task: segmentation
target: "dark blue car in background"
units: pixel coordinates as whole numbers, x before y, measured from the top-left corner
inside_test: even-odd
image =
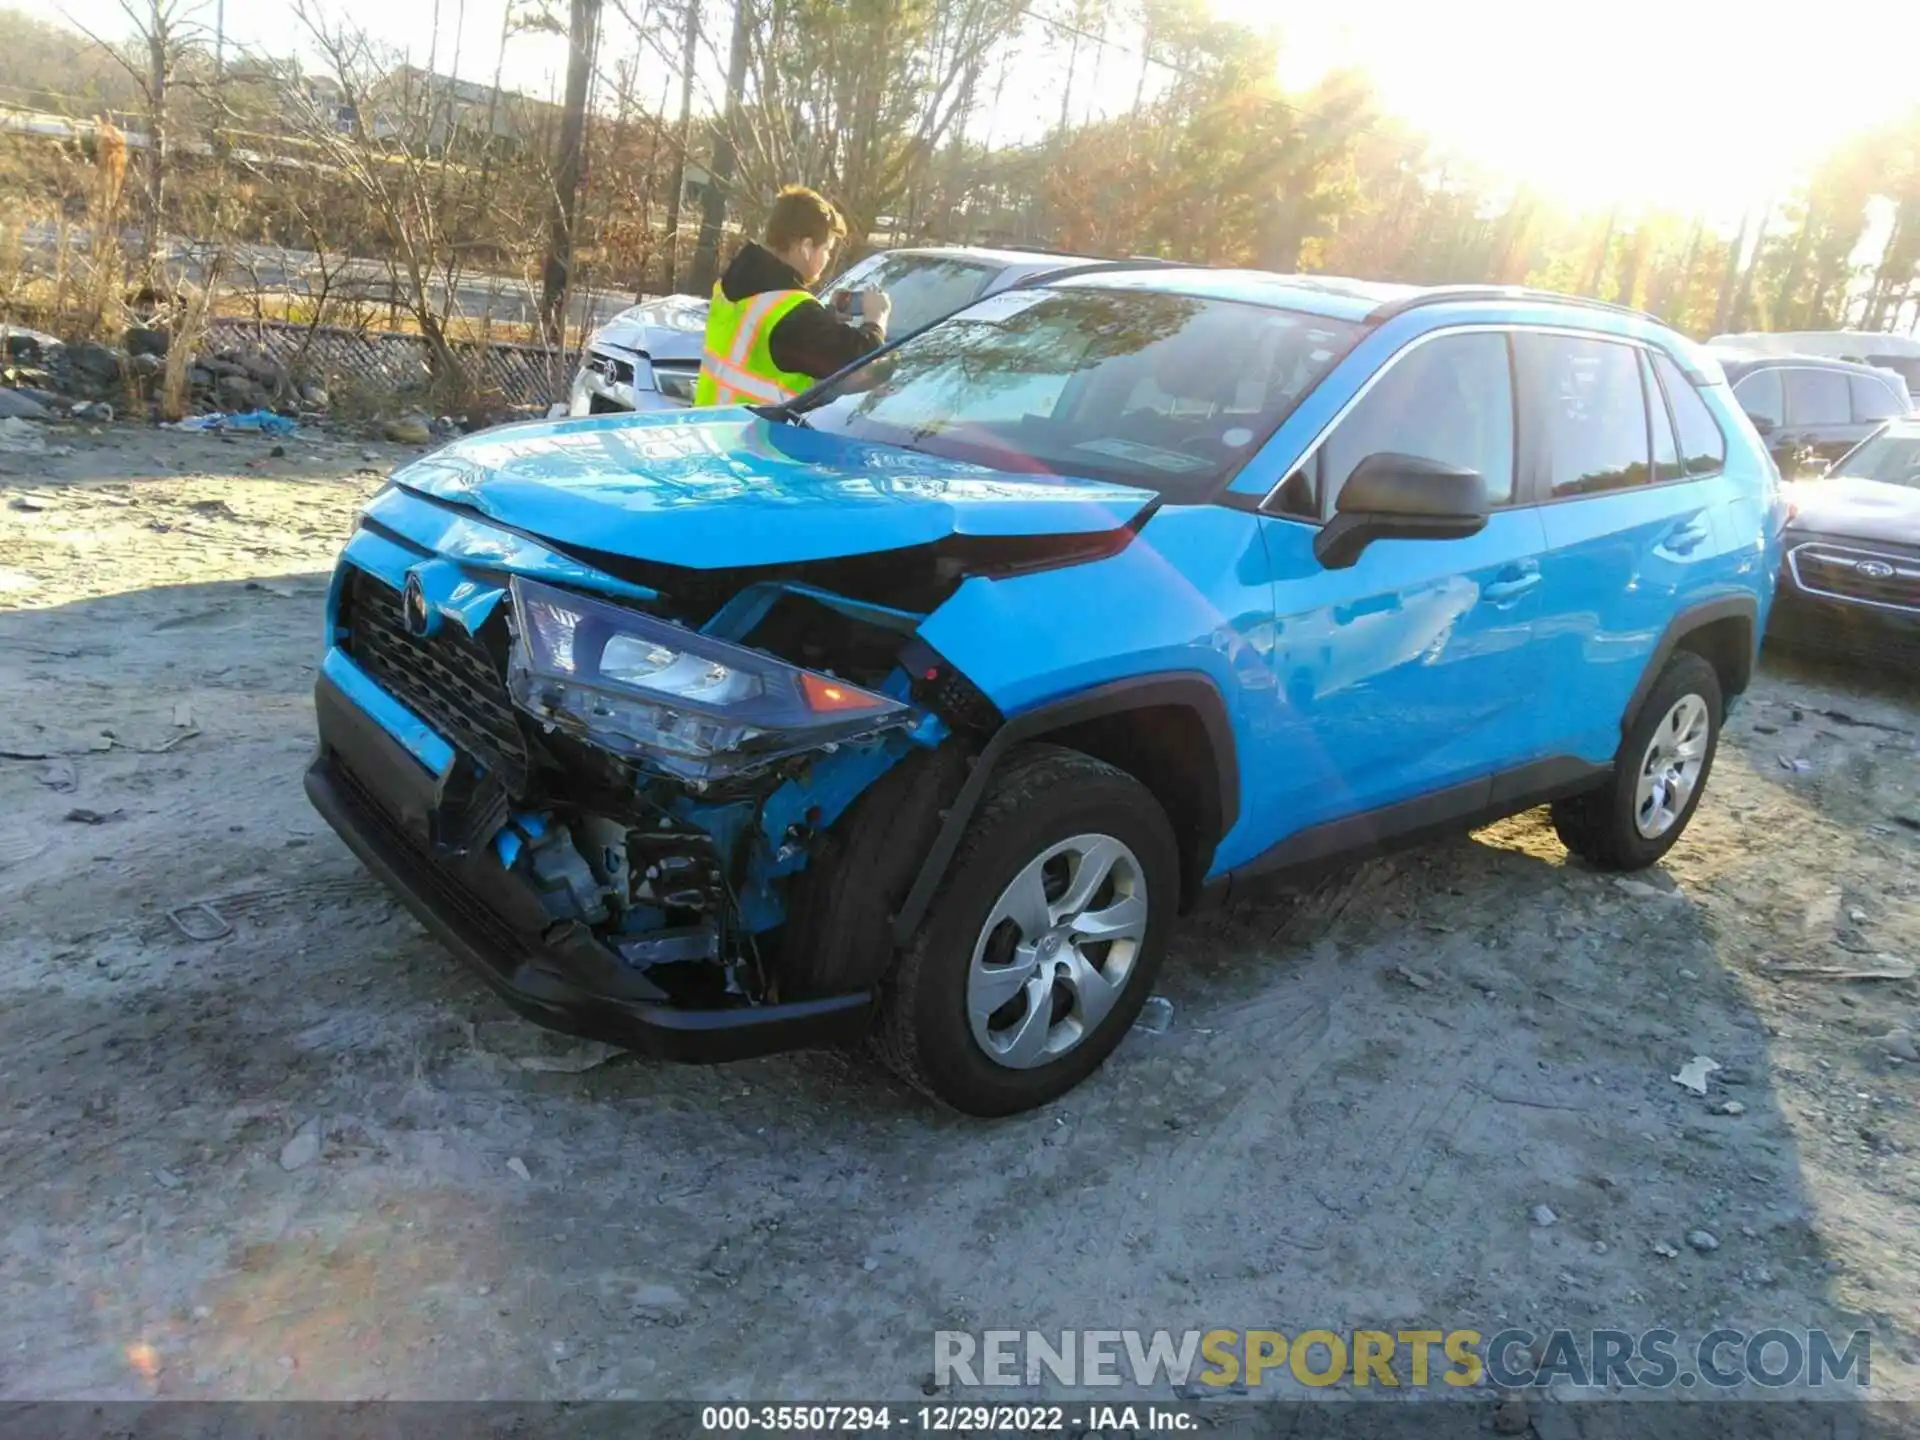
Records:
[[[1629,870],[1657,862],[1701,803],[1726,705],[1747,686],[1774,589],[1785,511],[1776,472],[1712,357],[1648,317],[1555,296],[1487,288],[1421,291],[1329,279],[1117,265],[991,295],[781,407],[571,419],[476,434],[400,470],[364,510],[332,585],[309,795],[365,862],[517,1008],[540,1022],[678,1059],[711,1060],[864,1039],[921,1089],[975,1115],[1012,1113],[1055,1097],[1097,1068],[1141,1009],[1178,913],[1270,877],[1550,802],[1560,836],[1591,864]]]

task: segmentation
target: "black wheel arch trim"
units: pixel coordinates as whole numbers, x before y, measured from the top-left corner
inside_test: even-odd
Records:
[[[1218,833],[1204,839],[1215,844],[1238,821],[1240,785],[1236,746],[1224,698],[1212,679],[1199,672],[1176,672],[1113,681],[1008,717],[974,758],[968,777],[945,814],[940,828],[891,927],[895,944],[907,944],[924,917],[1001,759],[1013,746],[1085,722],[1130,711],[1158,708],[1181,708],[1195,713],[1208,734],[1218,783]]]
[[[1758,601],[1753,595],[1735,595],[1697,603],[1679,612],[1669,623],[1655,647],[1632,693],[1620,719],[1621,734],[1625,736],[1668,661],[1688,635],[1720,621],[1735,618],[1747,620],[1750,631],[1747,675],[1749,680],[1761,638]],[[1740,691],[1732,690],[1724,698],[1729,701]]]

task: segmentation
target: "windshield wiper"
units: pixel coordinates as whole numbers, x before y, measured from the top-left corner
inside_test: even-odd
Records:
[[[775,405],[747,407],[754,413],[772,421],[810,429],[814,428],[801,411],[797,410],[789,402]]]

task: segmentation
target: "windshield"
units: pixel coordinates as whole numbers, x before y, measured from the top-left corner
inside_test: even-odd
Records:
[[[1830,474],[1920,488],[1920,431],[1903,429],[1899,431],[1887,430],[1863,442],[1834,466]]]
[[[830,304],[833,295],[841,290],[877,288],[887,293],[892,307],[888,328],[893,336],[905,336],[953,312],[978,297],[998,270],[993,267],[944,256],[886,254],[848,271],[821,297]]]
[[[1145,486],[1177,499],[1202,499],[1241,466],[1359,335],[1355,324],[1251,304],[1135,290],[1066,287],[1007,291],[988,298],[811,393],[804,408],[813,428],[1023,473],[1077,476]]]

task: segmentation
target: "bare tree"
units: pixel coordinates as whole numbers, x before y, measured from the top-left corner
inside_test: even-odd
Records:
[[[741,127],[747,77],[753,47],[754,11],[752,0],[736,0],[727,75],[725,115],[716,130],[701,223],[693,259],[692,288],[699,295],[710,291],[719,274],[719,248],[728,195],[733,185],[738,157],[736,138]]]
[[[480,142],[467,128],[444,80],[409,68],[374,45],[363,30],[331,20],[314,0],[293,0],[293,12],[325,66],[324,83],[310,87],[296,65],[283,68],[282,82],[299,115],[302,138],[364,206],[372,229],[364,239],[387,269],[392,302],[405,310],[424,340],[432,374],[445,390],[464,391],[472,381],[449,339],[449,321],[456,313],[471,239],[489,215],[518,208],[501,203],[496,179],[480,185],[481,167],[466,163]]]
[[[133,56],[82,27],[77,26],[128,72],[142,95],[147,131],[143,174],[145,190],[143,252],[149,286],[154,283],[156,265],[166,233],[169,155],[172,139],[171,110],[176,82],[187,56],[202,45],[205,30],[192,18],[203,6],[202,0],[144,0],[118,0],[119,7],[134,27],[137,42]]]
[[[541,311],[543,331],[550,349],[557,354],[566,350],[566,304],[574,253],[574,228],[584,167],[587,102],[592,79],[602,0],[571,0],[567,83],[549,213],[549,240],[542,278]]]
[[[692,92],[700,38],[700,0],[684,0],[683,43],[680,77],[680,105],[676,131],[678,152],[672,174],[672,186],[668,199],[665,247],[665,291],[673,294],[678,288],[679,236],[683,192],[685,188],[688,151],[691,135]]]

